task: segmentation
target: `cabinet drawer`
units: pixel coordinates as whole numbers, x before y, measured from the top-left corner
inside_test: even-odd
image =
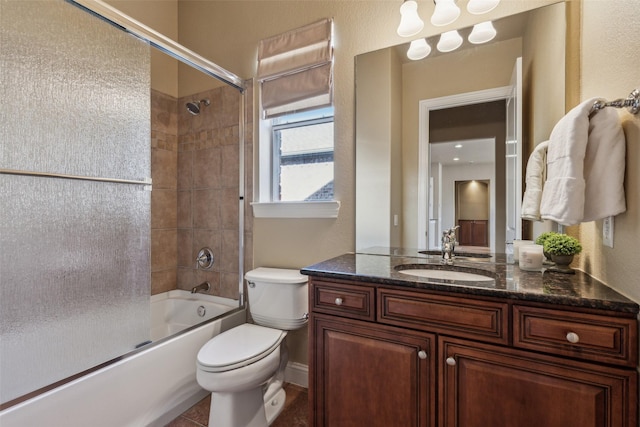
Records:
[[[312,310],[314,311],[365,320],[375,320],[374,297],[374,288],[365,286],[355,286],[338,283],[312,280],[310,288],[312,305]]]
[[[621,364],[628,366],[636,366],[638,362],[637,335],[637,320],[633,318],[624,318],[605,316],[576,312],[567,312],[533,307],[513,305],[514,319],[514,335],[513,342],[516,347],[541,351],[605,363]]]
[[[452,334],[456,336],[495,343],[508,344],[508,304],[498,302],[418,293],[384,289],[378,289],[378,316],[379,322],[439,333]]]

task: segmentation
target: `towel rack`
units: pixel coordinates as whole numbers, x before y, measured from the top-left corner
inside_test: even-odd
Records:
[[[624,108],[628,108],[628,111],[633,114],[638,114],[640,111],[640,92],[637,88],[631,92],[631,94],[625,99],[622,98],[611,101],[599,100],[595,102],[590,111],[590,114],[598,111],[606,107]]]

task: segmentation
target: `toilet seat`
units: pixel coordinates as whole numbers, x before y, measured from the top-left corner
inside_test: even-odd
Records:
[[[197,358],[198,367],[204,371],[211,372],[223,372],[243,367],[263,358],[278,347],[286,335],[284,331],[246,323],[231,329],[214,337],[203,346],[198,353]]]

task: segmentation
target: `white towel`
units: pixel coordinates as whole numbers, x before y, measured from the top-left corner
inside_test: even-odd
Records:
[[[589,126],[589,133],[584,166],[585,190],[585,200],[583,222],[588,222],[616,215],[626,211],[624,184],[626,148],[625,138],[617,110],[612,108],[605,108],[592,115]]]
[[[555,126],[551,133],[547,153],[547,179],[544,185],[540,209],[542,218],[552,220],[564,225],[573,225],[581,222],[584,214],[584,205],[585,185],[583,169],[588,136],[589,118],[589,112],[596,99],[594,98],[580,104],[567,113]]]
[[[525,191],[523,197],[521,212],[521,218],[532,221],[541,221],[540,210],[540,206],[544,182],[546,178],[546,166],[547,148],[550,141],[544,141],[536,146],[529,158],[526,169],[525,178]]]
[[[544,185],[541,202],[540,212],[543,219],[549,219],[564,225],[571,225],[615,215],[625,210],[623,182],[624,176],[624,137],[618,117],[617,112],[606,108],[595,113],[590,122],[589,113],[597,97],[580,104],[565,115],[556,125],[551,134],[547,151],[547,180]]]

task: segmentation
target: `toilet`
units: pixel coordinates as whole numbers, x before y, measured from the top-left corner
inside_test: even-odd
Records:
[[[283,341],[289,330],[299,329],[307,323],[308,311],[307,277],[294,270],[262,267],[246,272],[245,277],[247,282],[249,310],[255,324],[246,323],[219,334],[207,342],[198,352],[196,376],[199,385],[212,393],[209,421],[209,427],[265,427],[271,424],[283,409],[286,395],[282,386],[287,360],[287,351]]]

